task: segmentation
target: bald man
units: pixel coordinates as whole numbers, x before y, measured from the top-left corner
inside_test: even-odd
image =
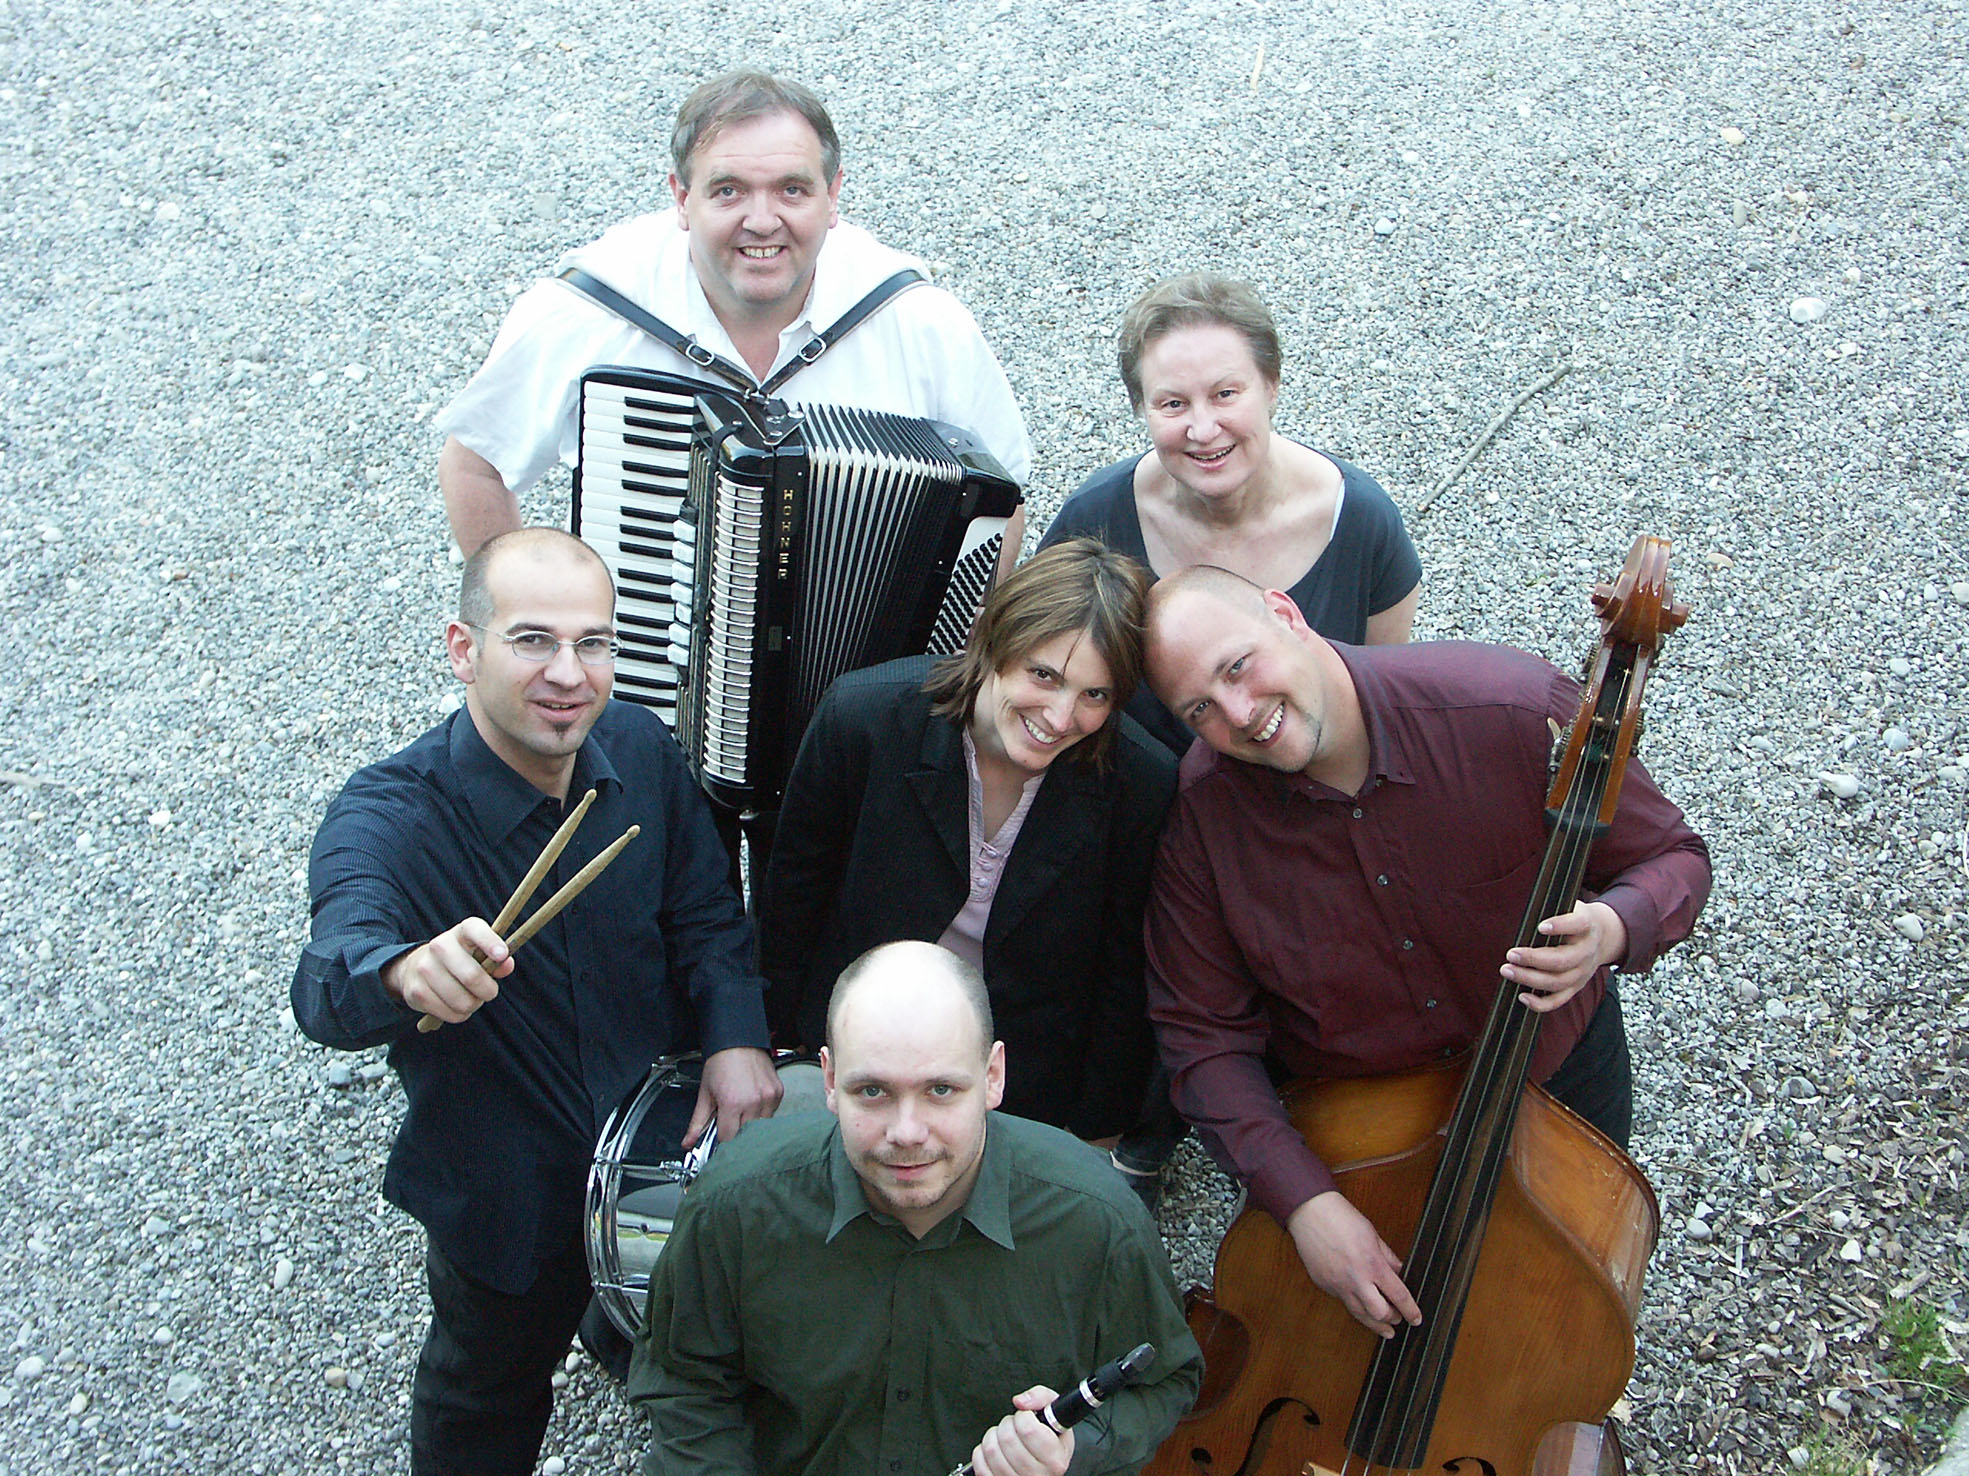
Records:
[[[1062,1131],[996,1112],[1006,1069],[981,976],[957,956],[926,942],[875,948],[844,970],[831,999],[822,1061],[829,1111],[762,1124],[720,1152],[692,1189],[652,1279],[648,1319],[631,1368],[630,1396],[650,1413],[653,1438],[645,1476],[937,1474],[969,1459],[979,1476],[1137,1471],[1194,1401],[1202,1369],[1160,1243],[1144,1209],[1096,1151]],[[1059,1434],[1038,1417],[1059,1391],[1145,1340],[1159,1349],[1147,1384],[1115,1396],[1079,1427]]]
[[[1382,1336],[1421,1317],[1391,1250],[1337,1189],[1333,1174],[1286,1120],[1267,1067],[1298,1077],[1373,1076],[1460,1053],[1475,1041],[1503,975],[1544,1018],[1530,1076],[1624,1147],[1631,1122],[1631,1070],[1611,970],[1640,973],[1691,930],[1711,884],[1707,849],[1637,763],[1628,768],[1613,826],[1595,843],[1580,903],[1541,925],[1550,947],[1512,947],[1547,842],[1544,815],[1552,721],[1567,722],[1578,710],[1579,688],[1546,662],[1507,648],[1461,643],[1352,647],[1321,639],[1287,595],[1204,566],[1158,583],[1148,613],[1147,672],[1156,695],[1204,741],[1187,754],[1157,863],[1146,924],[1150,1008],[1178,1107],[1289,1233],[1311,1278]]]
[[[604,1121],[658,1055],[700,1048],[707,1056],[692,1138],[715,1116],[723,1138],[778,1102],[750,933],[704,801],[675,742],[648,709],[610,702],[615,646],[612,581],[594,552],[559,529],[523,529],[489,541],[468,561],[445,643],[464,706],[403,751],[355,774],[327,811],[310,857],[313,930],[291,988],[296,1020],[312,1039],[345,1050],[387,1045],[408,1101],[382,1191],[425,1226],[432,1320],[412,1389],[412,1471],[419,1473],[532,1473],[549,1413],[552,1375],[591,1297],[581,1231],[585,1177]],[[596,803],[534,898],[536,906],[632,824],[642,831],[607,872],[515,956],[488,924],[578,798],[592,787]],[[416,1029],[423,1014],[443,1023],[434,1034]]]

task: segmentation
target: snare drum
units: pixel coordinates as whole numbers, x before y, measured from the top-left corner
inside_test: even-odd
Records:
[[[607,1122],[598,1143],[587,1183],[585,1239],[588,1262],[596,1298],[620,1332],[633,1339],[643,1324],[650,1275],[670,1233],[686,1189],[707,1162],[718,1140],[714,1123],[688,1153],[680,1146],[700,1092],[702,1061],[695,1053],[661,1058]],[[826,1109],[821,1069],[813,1058],[784,1054],[775,1061],[784,1093],[776,1115]]]

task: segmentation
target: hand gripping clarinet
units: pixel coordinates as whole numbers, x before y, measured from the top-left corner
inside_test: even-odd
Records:
[[[1139,1383],[1155,1359],[1156,1351],[1152,1344],[1143,1343],[1122,1357],[1102,1365],[1080,1382],[1077,1387],[1058,1397],[1039,1414],[1039,1418],[1057,1433],[1063,1434],[1118,1392]],[[967,1461],[954,1468],[949,1476],[972,1476],[972,1464]]]

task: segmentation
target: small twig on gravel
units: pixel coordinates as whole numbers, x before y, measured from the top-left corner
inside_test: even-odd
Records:
[[[1415,510],[1417,515],[1427,511],[1440,494],[1458,480],[1516,411],[1532,398],[1570,373],[1573,365],[1563,362],[1515,397],[1511,404],[1497,414],[1449,472],[1442,476],[1418,504]]]
[[[1835,1184],[1826,1186],[1818,1192],[1768,1221],[1763,1228],[1771,1228],[1801,1213],[1815,1203],[1827,1197],[1839,1186]]]

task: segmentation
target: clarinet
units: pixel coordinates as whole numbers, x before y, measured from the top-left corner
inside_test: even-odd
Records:
[[[1038,1415],[1056,1433],[1063,1434],[1118,1392],[1139,1383],[1157,1355],[1153,1344],[1142,1343],[1120,1358],[1102,1365],[1080,1382],[1077,1387],[1059,1396]],[[972,1464],[967,1460],[952,1470],[949,1476],[972,1476]]]

